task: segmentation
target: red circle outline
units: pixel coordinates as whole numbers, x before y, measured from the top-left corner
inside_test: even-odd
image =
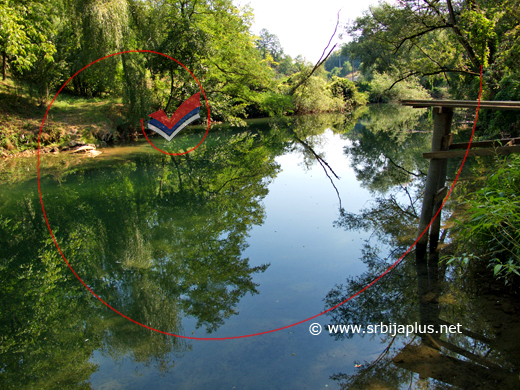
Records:
[[[68,82],[84,69],[101,60],[115,55],[130,52],[154,52],[147,50],[133,50],[109,55],[99,59],[86,66],[72,76],[60,89],[53,99],[46,112],[41,126],[38,140],[37,159],[37,173],[38,189],[44,217],[52,238],[58,250],[69,268],[87,290],[107,307],[128,320],[147,329],[163,334],[185,339],[198,340],[227,340],[244,338],[262,335],[290,328],[303,323],[307,322],[339,307],[354,298],[373,285],[398,265],[403,259],[413,248],[429,228],[444,206],[444,205],[452,192],[462,170],[471,146],[477,122],[480,105],[482,86],[482,65],[480,72],[480,83],[478,103],[475,119],[469,143],[461,165],[453,183],[441,206],[425,229],[404,254],[379,276],[363,288],[345,300],[326,310],[313,316],[292,324],[270,330],[257,333],[238,336],[224,337],[192,337],[179,335],[159,330],[141,323],[128,317],[111,306],[90,289],[74,270],[66,259],[59,246],[53,233],[45,212],[41,190],[40,177],[40,142],[42,130],[48,113],[52,104],[58,95]]]

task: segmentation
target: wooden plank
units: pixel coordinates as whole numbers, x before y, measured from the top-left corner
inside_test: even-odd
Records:
[[[448,191],[448,187],[444,186],[445,187],[440,188],[434,196],[433,200],[433,204],[435,205],[440,202],[443,201],[446,196]]]
[[[438,106],[444,107],[461,108],[477,108],[478,104],[478,101],[452,100],[402,100],[400,104],[407,106],[411,106],[415,108],[422,108]],[[513,110],[520,110],[520,101],[480,101],[480,108],[498,109]]]
[[[515,145],[511,146],[507,146],[494,148],[472,149],[468,150],[468,157],[485,156],[493,156],[497,154],[502,155],[508,155],[512,153],[520,153],[520,145]],[[458,158],[462,157],[466,154],[466,150],[450,150],[446,151],[439,151],[423,153],[423,158],[428,159],[437,159]]]
[[[402,100],[400,104],[407,105],[425,105],[430,107],[433,106],[465,105],[470,104],[476,107],[478,104],[478,100],[434,100],[436,99],[428,100]],[[520,108],[520,101],[491,101],[481,100],[480,105],[483,106],[490,106],[496,105],[517,107],[518,105]]]
[[[471,147],[499,147],[503,146],[510,145],[520,144],[520,138],[506,138],[508,139],[493,140],[479,141],[475,141],[471,143]],[[464,142],[462,143],[454,143],[450,145],[449,150],[458,149],[467,149],[469,142]]]
[[[451,133],[449,134],[444,136],[442,140],[441,146],[441,150],[445,150],[449,149],[449,148],[452,143],[453,138],[453,134]]]

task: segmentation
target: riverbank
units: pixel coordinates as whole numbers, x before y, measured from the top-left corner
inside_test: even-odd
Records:
[[[118,126],[121,121],[122,104],[117,99],[109,98],[101,99],[97,98],[89,99],[74,96],[62,93],[52,106],[52,110],[48,114],[40,140],[40,153],[57,153],[81,146],[101,147],[121,136],[118,132]],[[29,156],[37,153],[41,121],[45,114],[47,107],[38,105],[28,92],[14,85],[9,79],[0,83],[0,156],[7,157]]]
[[[0,82],[0,157],[5,158],[35,155],[39,147],[40,153],[59,153],[72,147],[92,145],[98,148],[116,144],[126,141],[134,141],[143,137],[140,125],[132,125],[135,121],[128,119],[129,113],[121,97],[111,96],[88,98],[79,96],[63,91],[53,103],[40,137],[41,120],[45,115],[50,100],[43,104],[33,97],[30,90],[19,86],[10,79]],[[336,78],[332,85],[335,89],[333,93],[327,89],[323,81],[306,94],[298,93],[293,96],[285,96],[294,103],[295,110],[291,114],[345,113],[355,108],[366,104],[366,96],[357,92],[357,88],[349,80]],[[285,113],[271,110],[266,111],[259,110],[248,114],[257,118],[268,117]],[[245,118],[241,116],[231,121],[231,125],[243,124]],[[183,132],[198,131],[197,126]],[[319,105],[309,97],[320,100]],[[223,123],[212,121],[212,125]],[[317,81],[316,77],[312,75],[312,80]],[[326,89],[328,94],[322,95]]]

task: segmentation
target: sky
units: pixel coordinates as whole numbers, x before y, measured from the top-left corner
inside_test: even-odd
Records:
[[[370,5],[377,4],[379,0],[270,0],[233,0],[234,4],[239,6],[248,4],[254,9],[255,21],[252,27],[252,33],[258,34],[262,28],[266,28],[270,33],[278,36],[285,53],[294,58],[300,54],[310,61],[314,63],[319,59],[333,32],[336,24],[337,14],[340,9],[340,23],[344,24],[362,15],[363,10],[367,10]],[[346,33],[342,40],[337,39],[332,42],[348,42],[350,39]],[[338,28],[338,33],[344,33],[344,29]]]

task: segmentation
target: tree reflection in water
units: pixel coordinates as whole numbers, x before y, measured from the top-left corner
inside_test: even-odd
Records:
[[[412,252],[404,258],[400,264],[380,281],[346,304],[330,312],[330,324],[358,324],[364,327],[371,324],[409,324],[432,325],[437,332],[441,325],[461,324],[461,333],[431,334],[419,333],[409,337],[403,335],[377,334],[385,348],[375,360],[362,364],[354,374],[335,373],[330,377],[339,382],[341,389],[394,388],[436,388],[509,389],[518,388],[520,367],[519,350],[518,300],[512,296],[496,290],[496,282],[490,281],[487,270],[475,270],[470,276],[441,265],[440,273],[417,269]],[[424,177],[428,165],[420,154],[429,148],[429,137],[422,134],[431,125],[402,107],[394,107],[395,117],[386,112],[385,122],[377,121],[377,114],[372,114],[368,120],[347,135],[352,141],[352,146],[345,149],[363,185],[378,195],[374,203],[357,215],[342,209],[335,225],[346,230],[363,229],[374,232],[372,240],[366,243],[362,259],[368,269],[361,277],[350,278],[342,285],[335,286],[325,298],[327,308],[345,300],[371,282],[397,260],[415,240],[418,217],[417,210],[421,200]],[[338,340],[353,338],[353,334],[332,334]],[[420,130],[411,133],[402,130]],[[446,230],[441,239],[446,238]]]
[[[266,128],[221,132],[211,137],[193,153],[173,157],[132,148],[130,153],[81,162],[69,156],[45,156],[42,168],[42,192],[49,223],[65,256],[87,285],[105,301],[132,319],[163,331],[184,335],[182,318],[190,317],[196,320],[195,326],[211,334],[238,313],[237,306],[243,296],[259,292],[252,276],[267,269],[268,264],[251,266],[247,258],[242,258],[250,229],[263,223],[265,215],[262,199],[268,194],[268,186],[280,169],[274,158],[290,151],[298,151],[306,164],[314,164],[321,135],[327,128],[339,134],[353,128],[356,118],[339,115],[294,117],[273,122]],[[191,343],[143,328],[115,314],[96,299],[81,285],[67,267],[49,236],[36,190],[35,161],[21,161],[0,165],[0,177],[4,180],[0,193],[3,202],[0,206],[0,297],[0,323],[1,345],[0,388],[48,389],[90,388],[89,377],[101,367],[97,363],[100,354],[116,362],[127,359],[163,373],[170,372],[179,358],[191,349]]]
[[[132,319],[166,332],[183,335],[182,317],[191,316],[197,319],[197,326],[211,333],[237,312],[236,305],[245,294],[257,294],[257,286],[253,281],[253,274],[265,271],[268,265],[251,266],[248,259],[242,257],[249,229],[264,222],[264,210],[260,200],[267,194],[267,185],[280,169],[274,158],[285,146],[272,134],[258,135],[243,133],[215,141],[210,147],[202,147],[192,154],[176,157],[145,153],[78,166],[41,179],[46,213],[64,255],[89,287],[108,303]],[[184,340],[156,333],[136,325],[110,311],[81,286],[66,266],[49,236],[41,211],[34,180],[13,183],[1,208],[0,235],[1,318],[0,323],[2,363],[0,377],[1,388],[89,388],[85,382],[98,366],[88,361],[95,349],[115,360],[130,355],[134,361],[167,373],[174,365],[173,358],[190,350],[191,346]]]

